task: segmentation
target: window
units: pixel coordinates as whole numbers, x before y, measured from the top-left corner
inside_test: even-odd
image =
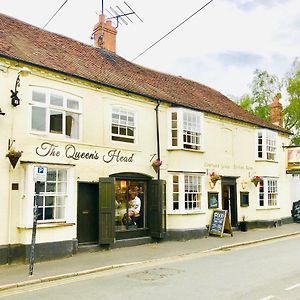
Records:
[[[135,116],[134,112],[119,108],[113,108],[112,111],[112,140],[117,141],[132,143],[136,142],[135,141]]]
[[[277,179],[264,178],[262,182],[259,183],[259,207],[263,207],[267,208],[272,207],[276,207],[278,204],[278,192]]]
[[[172,185],[171,183],[172,189],[172,206],[171,210],[174,212],[185,212],[198,211],[201,209],[202,195],[202,176],[200,175],[188,174],[184,174],[175,174],[171,175]]]
[[[276,147],[277,141],[276,143],[277,138],[277,134],[275,132],[268,130],[260,130],[258,131],[257,132],[257,157],[258,159],[274,161],[276,160],[276,153],[277,145]]]
[[[199,150],[201,150],[202,146],[202,114],[198,112],[193,111],[184,109],[172,109],[170,115],[171,115],[170,119],[171,123],[171,137],[170,148]]]
[[[31,123],[31,127],[32,131],[37,132],[50,133],[74,139],[79,139],[80,111],[80,101],[71,95],[52,90],[44,89],[34,89],[32,92]]]
[[[65,210],[67,198],[67,169],[48,168],[47,173],[46,182],[37,182],[35,189],[35,196],[39,191],[39,196],[37,200],[38,210],[38,221],[59,220],[65,220]]]

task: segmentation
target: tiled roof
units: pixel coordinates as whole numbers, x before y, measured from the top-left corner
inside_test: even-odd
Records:
[[[130,62],[111,52],[96,48],[57,34],[46,31],[0,13],[0,56],[14,59],[42,67],[61,72],[102,84],[174,104],[208,112],[268,128],[288,132],[282,128],[264,121],[254,115],[249,113],[219,92],[204,85],[184,78],[155,71]]]

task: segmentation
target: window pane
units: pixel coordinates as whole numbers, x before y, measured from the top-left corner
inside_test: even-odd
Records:
[[[67,112],[66,115],[66,135],[72,138],[77,139],[79,138],[79,115],[74,113],[71,113]]]
[[[47,174],[47,181],[56,181],[56,177],[57,173],[56,169],[48,169]]]
[[[51,133],[62,134],[63,132],[63,122],[62,124],[63,118],[63,114],[62,112],[54,111],[50,111],[50,131]]]
[[[67,170],[58,170],[58,181],[67,181]]]
[[[34,91],[32,93],[32,100],[36,102],[45,103],[46,101],[46,94],[42,92]]]
[[[34,130],[42,131],[46,131],[46,108],[39,107],[35,106],[32,106],[32,113],[31,128]]]
[[[56,190],[56,183],[54,182],[47,182],[46,188],[46,192],[55,192]]]
[[[55,218],[58,219],[64,219],[64,214],[65,210],[64,207],[57,207],[56,209]]]
[[[74,110],[78,110],[79,108],[79,102],[76,100],[67,99],[67,108],[74,109]]]
[[[59,106],[63,106],[63,97],[61,95],[51,94],[50,97],[50,104],[52,105]]]
[[[50,219],[54,219],[54,214],[53,216],[54,208],[52,207],[48,208],[45,208],[45,214],[44,219],[46,220]]]
[[[54,196],[46,196],[45,199],[45,206],[53,206],[54,204]]]

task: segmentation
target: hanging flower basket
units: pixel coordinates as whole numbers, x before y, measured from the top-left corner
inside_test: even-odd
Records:
[[[162,161],[158,159],[157,159],[152,162],[152,166],[156,172],[157,172],[161,165],[162,165]]]
[[[256,188],[259,182],[260,183],[263,181],[261,177],[259,176],[253,176],[251,180],[251,181],[255,186]]]
[[[22,155],[23,151],[17,151],[13,149],[10,149],[6,155],[6,157],[8,157],[11,164],[14,169],[17,164],[19,159]]]
[[[217,181],[221,179],[220,174],[219,176],[216,172],[212,172],[209,174],[210,178],[210,184],[211,188],[215,188],[214,187],[217,182]]]

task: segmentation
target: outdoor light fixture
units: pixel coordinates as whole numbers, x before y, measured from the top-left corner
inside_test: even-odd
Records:
[[[24,67],[22,67],[18,73],[18,74],[15,85],[15,91],[11,90],[11,104],[15,107],[19,105],[20,104],[20,100],[18,96],[17,97],[18,91],[17,89],[20,87],[20,75],[27,76],[29,73],[30,75],[30,70],[28,68]]]
[[[5,113],[1,111],[3,110],[0,108],[0,115],[5,115]]]

